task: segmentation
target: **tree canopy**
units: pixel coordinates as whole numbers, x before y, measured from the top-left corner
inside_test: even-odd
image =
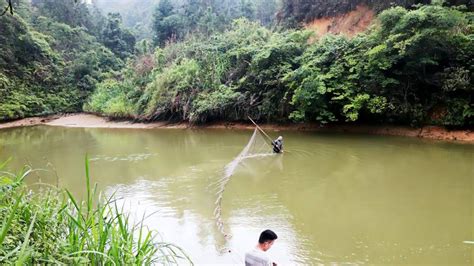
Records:
[[[152,11],[151,37],[137,40],[133,30],[125,27],[121,14],[112,12],[105,15],[95,6],[81,1],[43,0],[13,2],[14,13],[0,16],[0,43],[3,49],[0,58],[0,118],[7,119],[60,112],[85,111],[146,121],[165,120],[204,122],[215,120],[245,120],[248,115],[264,121],[315,121],[323,124],[338,122],[391,123],[414,125],[431,124],[450,126],[468,126],[474,124],[473,87],[473,15],[468,6],[455,6],[455,1],[416,5],[411,2],[381,11],[370,29],[352,38],[339,35],[329,35],[319,38],[303,28],[278,27],[276,19],[277,11],[301,10],[307,5],[330,12],[333,3],[311,6],[318,1],[236,0],[185,0],[179,1],[161,0]],[[385,1],[368,1],[364,3],[385,8]],[[343,1],[347,8],[360,2]],[[291,20],[297,21],[306,19],[295,15]]]
[[[162,49],[157,49],[153,56],[154,64],[144,76],[131,75],[138,79],[122,78],[125,82],[107,80],[107,89],[99,87],[97,94],[104,100],[108,91],[114,91],[114,86],[120,87],[121,94],[114,94],[113,103],[120,98],[123,106],[134,107],[120,113],[107,108],[107,100],[96,106],[93,95],[85,110],[146,120],[161,119],[171,119],[203,122],[215,119],[234,120],[244,120],[248,115],[269,121],[283,121],[289,119],[297,121],[317,121],[322,123],[362,121],[371,123],[438,124],[453,126],[473,125],[472,49],[472,13],[453,7],[444,7],[440,5],[425,5],[411,10],[400,7],[392,8],[382,12],[378,18],[379,23],[367,32],[354,38],[329,35],[309,45],[311,33],[304,30],[288,30],[276,32],[244,19],[236,20],[232,27],[222,33],[217,32],[207,37],[194,36],[182,42],[168,44]],[[140,58],[125,73],[133,72]]]

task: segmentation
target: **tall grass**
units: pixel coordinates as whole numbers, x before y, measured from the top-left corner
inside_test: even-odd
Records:
[[[14,263],[18,265],[29,264],[55,264],[134,265],[162,264],[167,265],[192,262],[182,249],[170,243],[157,241],[155,232],[149,230],[144,225],[145,216],[137,223],[133,223],[129,215],[123,214],[120,207],[115,203],[113,195],[107,198],[97,194],[97,186],[91,187],[89,169],[89,161],[85,158],[87,199],[79,201],[67,190],[49,188],[38,193],[30,192],[22,180],[32,171],[28,167],[15,174],[3,171],[6,164],[0,164],[0,264]]]

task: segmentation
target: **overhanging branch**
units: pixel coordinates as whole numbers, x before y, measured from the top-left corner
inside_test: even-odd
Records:
[[[7,5],[4,9],[3,11],[0,15],[1,16],[5,15],[5,14],[9,11],[12,16],[13,14],[13,9],[12,0],[8,0],[8,4]]]

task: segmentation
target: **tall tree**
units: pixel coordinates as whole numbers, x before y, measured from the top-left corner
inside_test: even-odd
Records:
[[[249,20],[253,20],[255,17],[255,7],[252,1],[246,0],[240,0],[239,6],[240,10],[240,14],[238,14],[239,17],[243,17],[249,19]]]
[[[10,12],[11,15],[13,15],[13,5],[12,0],[7,0],[7,2],[3,10],[3,11],[0,12],[0,16],[6,14],[8,12]]]
[[[91,16],[86,1],[82,0],[32,0],[33,6],[37,8],[39,15],[49,17],[59,22],[64,23],[70,26],[75,27],[84,27],[88,29],[94,28],[91,22]]]
[[[187,0],[187,1],[183,7],[187,23],[187,27],[191,30],[195,29],[198,27],[199,21],[203,15],[204,11],[205,12],[206,8],[203,4],[203,2],[199,0]]]
[[[153,39],[154,44],[157,45],[163,46],[168,40],[179,37],[181,31],[180,30],[183,24],[182,22],[182,18],[176,11],[170,0],[162,0],[158,5],[155,10],[153,16],[153,30],[154,34]]]
[[[262,24],[262,25],[267,26],[271,25],[275,19],[276,14],[279,8],[276,0],[261,0],[256,2],[255,12],[256,18],[260,20]]]
[[[102,33],[102,40],[103,44],[114,52],[118,57],[125,58],[133,54],[134,50],[135,42],[135,38],[130,31],[122,27],[122,19],[120,13],[108,13],[106,25]]]

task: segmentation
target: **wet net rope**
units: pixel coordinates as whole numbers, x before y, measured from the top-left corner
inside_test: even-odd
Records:
[[[237,157],[228,164],[225,167],[223,176],[218,180],[217,184],[218,190],[216,196],[214,215],[216,220],[216,224],[219,230],[224,236],[227,239],[231,237],[231,235],[225,232],[224,225],[222,218],[222,204],[224,192],[227,185],[231,178],[234,174],[238,167],[246,159],[262,157],[273,155],[272,148],[268,142],[261,133],[256,127],[248,143],[247,144]]]

